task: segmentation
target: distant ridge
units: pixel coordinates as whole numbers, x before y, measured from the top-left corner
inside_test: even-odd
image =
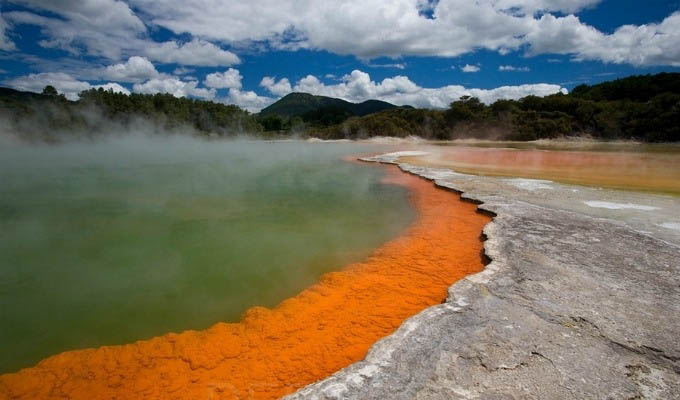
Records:
[[[274,115],[274,114],[285,117],[301,116],[305,114],[323,109],[336,109],[344,111],[357,116],[363,116],[374,113],[400,107],[390,103],[378,100],[368,100],[361,103],[352,103],[341,99],[323,96],[318,96],[305,93],[294,92],[287,95],[276,102],[260,111],[260,116]],[[411,108],[409,105],[405,107]]]
[[[0,100],[4,100],[7,101],[11,100],[18,101],[41,100],[50,100],[51,97],[42,94],[31,92],[15,90],[15,89],[4,87],[0,87]]]

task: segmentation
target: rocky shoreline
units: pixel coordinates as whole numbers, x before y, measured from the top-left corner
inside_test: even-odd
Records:
[[[494,178],[459,174],[449,170],[400,164],[399,157],[410,154],[394,153],[364,159],[364,161],[398,164],[402,170],[434,181],[436,185],[462,193],[463,198],[479,204],[479,210],[495,217],[485,228],[485,255],[491,261],[483,271],[459,281],[450,287],[447,300],[408,319],[395,333],[373,345],[365,359],[293,394],[286,399],[508,399],[521,398],[552,399],[676,399],[680,398],[680,265],[680,199],[672,197],[559,184],[547,181]]]

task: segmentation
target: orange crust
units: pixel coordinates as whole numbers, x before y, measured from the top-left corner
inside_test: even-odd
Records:
[[[325,377],[363,358],[372,344],[392,332],[407,318],[430,306],[440,303],[446,298],[447,289],[453,282],[482,269],[480,231],[490,218],[476,212],[476,206],[460,200],[455,193],[436,188],[431,182],[398,171],[397,167],[390,167],[387,180],[391,183],[407,186],[416,212],[416,220],[402,235],[379,248],[365,261],[349,265],[341,271],[324,275],[318,283],[271,309],[256,307],[248,310],[240,323],[219,323],[206,330],[175,333],[126,345],[71,351],[47,358],[34,367],[0,376],[0,399],[214,399],[277,398]]]

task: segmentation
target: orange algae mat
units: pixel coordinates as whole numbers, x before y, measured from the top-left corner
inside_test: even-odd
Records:
[[[386,181],[408,187],[410,199],[416,210],[416,220],[402,235],[374,251],[368,259],[348,266],[341,271],[324,275],[318,283],[272,309],[257,307],[248,310],[240,323],[219,323],[206,330],[175,333],[126,345],[71,351],[47,358],[34,367],[0,376],[0,399],[214,399],[277,398],[323,378],[363,358],[372,344],[392,332],[407,318],[430,306],[441,303],[446,297],[447,289],[453,282],[482,269],[480,232],[490,218],[476,212],[476,205],[460,201],[458,194],[435,187],[430,181],[400,172],[396,167],[390,167]]]

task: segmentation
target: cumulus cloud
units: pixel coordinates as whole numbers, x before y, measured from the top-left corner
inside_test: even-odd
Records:
[[[163,93],[167,93],[177,97],[193,97],[210,100],[214,99],[217,91],[213,88],[210,89],[198,87],[198,81],[184,81],[176,77],[170,76],[164,76],[151,79],[143,83],[135,83],[132,90],[137,93],[148,94]]]
[[[160,76],[158,72],[152,63],[147,58],[136,56],[134,56],[129,58],[127,62],[111,65],[98,71],[98,75],[106,79],[123,82],[140,82]]]
[[[504,53],[529,47],[529,54],[554,53],[572,54],[578,59],[590,59],[638,65],[676,65],[680,60],[677,42],[678,23],[670,17],[662,23],[622,27],[612,35],[607,35],[581,22],[571,14],[599,4],[601,0],[462,0],[394,0],[387,4],[382,0],[348,0],[337,2],[308,0],[288,1],[255,0],[237,3],[205,2],[201,0],[172,0],[161,2],[150,0],[132,0],[134,5],[148,15],[152,24],[159,25],[179,34],[185,33],[234,44],[265,41],[270,47],[291,50],[301,48],[325,50],[340,54],[352,54],[364,59],[405,56],[439,56],[452,57],[482,49]],[[566,40],[560,41],[561,34],[567,35]]]
[[[7,51],[15,50],[16,47],[13,41],[7,36],[7,32],[9,25],[0,12],[0,50]]]
[[[181,43],[174,41],[169,41],[162,43],[155,43],[144,48],[144,52],[150,59],[164,63],[176,63],[184,65],[205,66],[227,66],[240,63],[239,57],[232,52],[220,48],[214,44],[200,39],[195,39],[189,42]]]
[[[341,54],[353,54],[363,58],[375,58],[380,56],[425,55],[455,56],[479,47],[496,50],[502,47],[516,48],[522,43],[515,35],[527,30],[530,18],[505,13],[497,7],[496,0],[469,1],[465,0],[441,0],[433,7],[433,19],[422,17],[422,0],[394,0],[388,4],[381,0],[348,0],[341,2],[320,2],[312,0],[286,1],[257,0],[237,3],[204,2],[200,0],[170,1],[134,0],[133,4],[151,18],[150,23],[165,27],[176,33],[190,33],[197,36],[232,43],[266,41],[271,47],[285,49],[309,48],[322,49]]]
[[[119,93],[127,95],[131,94],[129,90],[126,88],[117,83],[109,83],[100,85],[95,85],[92,87],[97,89],[101,88],[108,91],[109,90],[113,91],[115,93]]]
[[[229,68],[228,70],[223,73],[219,72],[212,73],[207,75],[204,81],[204,85],[208,87],[217,89],[226,88],[241,89],[242,85],[242,80],[243,78],[239,71],[233,68]]]
[[[135,15],[125,2],[110,0],[88,0],[78,1],[74,0],[58,1],[28,0],[19,0],[15,2],[33,9],[49,11],[63,18],[52,18],[30,12],[16,11],[6,13],[6,18],[17,24],[29,24],[39,26],[47,38],[38,43],[42,46],[48,48],[55,48],[67,51],[73,54],[79,54],[81,47],[85,48],[89,55],[101,56],[111,59],[121,59],[121,49],[127,45],[138,41],[138,37],[146,32],[146,27],[139,17]]]
[[[658,23],[622,26],[611,34],[606,34],[582,22],[572,14],[599,4],[601,0],[411,0],[357,0],[331,1],[301,0],[291,1],[253,0],[246,2],[226,2],[195,0],[131,0],[127,2],[116,0],[47,1],[43,0],[9,0],[37,10],[46,10],[61,16],[55,18],[32,12],[14,11],[6,13],[5,18],[13,23],[38,25],[47,38],[39,43],[45,47],[58,48],[76,54],[85,53],[118,61],[132,55],[142,55],[152,61],[207,66],[231,66],[241,62],[236,54],[215,44],[222,43],[237,48],[253,46],[286,50],[313,49],[353,55],[363,59],[408,56],[434,56],[453,57],[483,49],[502,53],[528,49],[528,55],[549,53],[568,54],[579,60],[591,60],[638,65],[680,65],[680,51],[677,45],[679,25],[677,13]],[[192,39],[184,43],[172,40],[160,44],[151,40],[148,27],[164,27],[179,35],[188,35]],[[398,69],[401,63],[385,64]]]
[[[498,70],[503,72],[507,71],[522,72],[529,72],[531,68],[527,67],[517,67],[510,65],[502,65],[498,67]]]
[[[147,29],[141,19],[135,14],[125,2],[116,0],[66,0],[60,1],[38,0],[11,0],[12,3],[17,3],[30,8],[48,11],[52,13],[61,15],[80,27],[96,31],[105,31],[118,36],[130,31],[135,32],[142,32]]]
[[[368,73],[356,70],[340,78],[339,83],[327,85],[314,76],[309,75],[301,79],[293,86],[287,78],[276,79],[272,77],[264,77],[260,85],[276,97],[261,96],[253,91],[242,90],[241,83],[242,75],[236,70],[231,68],[223,73],[217,73],[211,78],[206,77],[205,87],[199,87],[199,82],[161,74],[157,77],[133,85],[133,92],[149,94],[168,93],[178,97],[193,97],[236,105],[252,112],[256,112],[274,102],[277,98],[293,91],[340,98],[353,102],[360,102],[370,99],[379,99],[399,105],[409,105],[426,108],[445,108],[452,102],[465,95],[476,97],[488,104],[500,99],[517,99],[530,95],[543,96],[567,91],[558,85],[540,84],[505,86],[494,89],[484,89],[468,88],[458,85],[452,85],[436,88],[422,88],[405,76],[397,76],[386,78],[379,82],[373,81]],[[19,90],[41,92],[46,85],[51,85],[71,100],[76,100],[80,91],[101,87],[123,93],[130,94],[129,90],[117,83],[94,85],[76,79],[67,73],[41,73],[24,76],[3,82]],[[216,98],[217,88],[228,88],[227,96],[220,98]]]
[[[59,93],[63,94],[70,100],[77,100],[81,91],[100,88],[129,95],[131,91],[118,83],[112,82],[98,85],[76,79],[70,74],[59,72],[47,72],[43,73],[31,74],[4,81],[4,84],[15,89],[40,93],[48,85],[54,86]],[[176,97],[192,97],[207,100],[214,100],[216,96],[216,87],[200,87],[198,80],[189,80],[163,74],[157,74],[157,76],[143,82],[139,81],[134,83],[132,91],[138,93],[147,94],[168,93]],[[219,100],[226,103],[235,104],[252,111],[261,109],[274,101],[272,98],[260,96],[253,92],[240,90],[240,74],[234,70],[238,76],[238,87],[229,88],[228,97]],[[131,73],[124,74],[122,68],[114,68],[111,76],[118,75],[130,78]],[[230,75],[229,69],[223,75]],[[128,61],[125,65],[133,64]]]
[[[480,67],[476,65],[467,64],[461,67],[461,71],[465,72],[466,73],[475,73],[480,71]]]
[[[32,9],[49,11],[62,17],[54,18],[27,11],[13,11],[5,14],[8,19],[16,24],[27,24],[39,26],[42,32],[47,38],[38,42],[42,47],[60,49],[79,56],[84,50],[87,55],[107,58],[111,60],[119,60],[127,56],[144,55],[150,60],[165,63],[176,63],[185,65],[212,66],[238,64],[240,60],[237,55],[205,40],[195,39],[184,43],[173,40],[162,42],[157,42],[149,38],[148,29],[144,23],[125,2],[116,0],[70,0],[62,1],[26,0],[12,0]]]
[[[155,69],[150,70],[148,60],[138,57],[138,59],[132,58],[126,62],[97,70],[95,75],[102,78],[105,74],[108,78],[125,82],[135,82],[132,91],[138,93],[146,94],[167,93],[177,97],[192,97],[207,100],[216,100],[229,104],[234,104],[250,111],[257,111],[274,102],[274,98],[259,95],[252,91],[241,91],[241,83],[242,77],[239,71],[231,68],[223,73],[209,74],[206,78],[205,87],[200,87],[198,81],[186,77],[182,78],[158,73]],[[61,72],[47,72],[27,75],[4,81],[4,84],[15,89],[39,93],[48,85],[54,86],[59,93],[63,94],[70,100],[77,100],[80,92],[94,88],[99,88],[129,95],[131,91],[118,83],[112,82],[101,84],[94,84],[76,79],[72,75]],[[216,99],[217,88],[229,88],[226,98]],[[154,76],[149,79],[144,79],[145,76]]]
[[[258,95],[253,91],[243,91],[239,89],[232,88],[230,89],[226,98],[220,99],[220,101],[226,104],[233,104],[251,112],[257,112],[276,101],[274,98]]]
[[[4,82],[9,86],[15,89],[39,93],[43,90],[45,86],[50,85],[54,86],[60,94],[64,94],[70,100],[78,100],[78,93],[91,88],[89,83],[80,81],[65,73],[49,73],[30,74],[12,79]]]
[[[312,74],[298,81],[294,87],[294,91],[340,98],[353,102],[360,102],[370,99],[378,99],[399,105],[409,105],[426,108],[446,108],[452,102],[465,95],[479,98],[483,102],[489,104],[500,99],[518,99],[529,95],[544,96],[561,92],[565,94],[566,90],[559,85],[547,84],[533,84],[513,86],[504,86],[493,89],[486,89],[468,88],[458,85],[450,85],[437,88],[423,88],[411,81],[408,77],[398,76],[384,79],[380,82],[373,81],[367,73],[355,69],[351,74],[345,75],[340,83],[327,86]]]
[[[265,76],[260,82],[260,86],[264,88],[271,93],[278,96],[283,96],[287,94],[292,92],[292,88],[290,82],[287,78],[283,78],[278,81],[278,83],[274,77]]]
[[[527,36],[527,41],[530,45],[529,55],[545,53],[570,54],[577,60],[599,60],[605,62],[621,64],[625,63],[638,66],[661,65],[680,66],[680,34],[680,12],[676,12],[666,18],[660,23],[651,23],[638,26],[630,25],[624,25],[611,34],[605,34],[590,26],[583,24],[578,17],[572,15],[560,18],[547,14],[535,22],[535,26]]]
[[[80,92],[94,88],[103,88],[107,90],[111,89],[115,92],[120,92],[126,94],[130,93],[126,88],[116,83],[109,83],[101,85],[91,85],[90,83],[78,80],[69,74],[58,72],[48,72],[44,73],[31,74],[4,81],[7,86],[20,90],[40,93],[48,85],[53,86],[60,94],[64,94],[67,99],[72,100],[78,100]]]

